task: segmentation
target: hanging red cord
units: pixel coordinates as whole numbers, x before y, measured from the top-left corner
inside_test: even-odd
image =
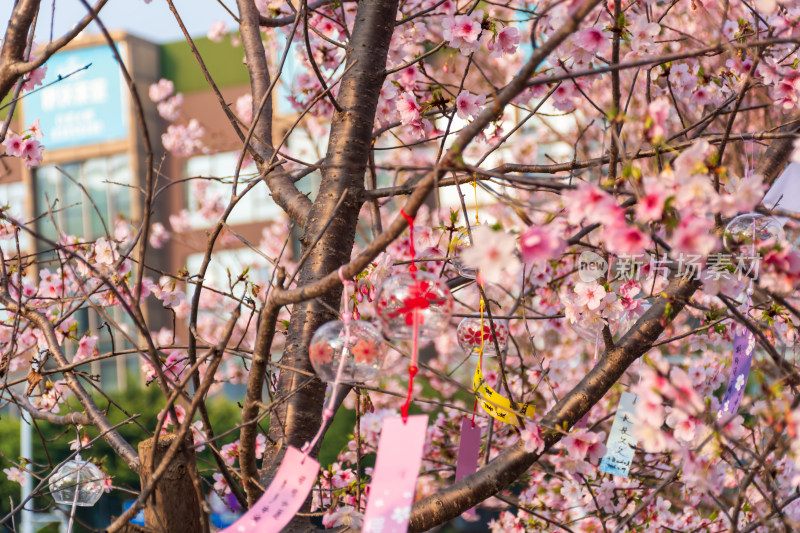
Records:
[[[408,390],[406,400],[401,409],[402,420],[405,424],[408,419],[408,413],[413,393],[413,387],[414,379],[419,370],[417,365],[418,359],[418,309],[411,310],[413,331],[412,342],[412,360],[409,369],[409,379]],[[410,216],[402,208],[399,213],[406,219],[409,229],[409,234],[411,262],[409,269],[411,276],[416,280],[415,272],[418,270],[415,264],[415,254],[413,228],[414,226],[414,217]]]
[[[414,217],[407,214],[401,208],[400,213],[406,220],[408,224],[409,230],[409,244],[411,259],[411,263],[409,267],[409,271],[412,275],[416,272],[417,268],[415,264],[415,259],[414,236],[413,230],[414,226]]]

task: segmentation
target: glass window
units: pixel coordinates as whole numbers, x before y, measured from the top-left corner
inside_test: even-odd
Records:
[[[237,248],[239,249],[217,251],[212,254],[212,259],[204,279],[204,286],[212,287],[226,293],[230,291],[231,280],[235,282],[237,278],[245,269],[249,269],[248,276],[248,281],[261,285],[269,282],[273,271],[272,264],[261,255],[249,248]],[[191,274],[198,273],[205,254],[199,253],[190,255],[187,259],[187,269]],[[238,299],[242,296],[245,284],[239,283],[235,288],[233,292]],[[195,285],[189,283],[187,292],[188,298],[192,298],[193,289]]]
[[[74,235],[86,240],[93,240],[105,235],[106,229],[113,235],[116,217],[131,218],[131,190],[127,185],[132,182],[132,174],[126,153],[109,157],[92,159],[81,162],[41,166],[36,171],[36,214],[41,217],[37,223],[39,232],[51,240],[57,240],[59,233]],[[78,184],[84,185],[85,193]]]
[[[26,221],[24,202],[27,195],[27,190],[25,185],[22,181],[4,184],[0,184],[0,208],[7,208],[8,215],[20,221]],[[4,239],[0,241],[0,246],[4,250],[15,255],[17,245],[14,239]],[[20,250],[25,251],[30,243],[30,237],[28,233],[24,231],[19,231],[19,244]]]
[[[191,227],[196,229],[209,227],[215,223],[230,201],[234,174],[238,160],[238,152],[228,152],[219,154],[199,156],[191,158],[186,162],[185,173],[188,178],[202,177],[214,179],[192,179],[187,182],[186,197]],[[278,217],[283,211],[272,201],[267,185],[261,181],[237,203],[227,220],[231,224],[242,224],[268,220]],[[255,164],[241,168],[237,192],[243,191],[252,180],[260,178]]]

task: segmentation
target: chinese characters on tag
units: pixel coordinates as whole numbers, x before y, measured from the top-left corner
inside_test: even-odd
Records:
[[[287,450],[280,467],[273,481],[261,497],[237,522],[225,529],[223,533],[277,533],[281,531],[301,508],[312,488],[319,470],[319,463],[312,458],[306,456],[299,450],[290,446]]]
[[[607,444],[607,451],[599,467],[599,471],[627,478],[635,451],[636,440],[633,434],[636,395],[624,390],[621,396],[620,401],[611,429]]]

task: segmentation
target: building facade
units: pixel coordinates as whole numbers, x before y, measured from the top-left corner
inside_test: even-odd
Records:
[[[114,233],[117,219],[139,226],[143,215],[146,172],[146,149],[136,107],[114,53],[102,36],[82,36],[49,60],[43,87],[21,98],[10,130],[23,132],[37,120],[43,134],[44,158],[40,166],[27,170],[18,158],[0,158],[0,202],[44,239],[21,233],[20,246],[22,254],[47,254],[61,234],[75,235],[90,241]],[[185,266],[194,271],[202,261],[209,229],[214,221],[201,215],[193,193],[193,177],[216,177],[221,181],[204,181],[207,187],[225,190],[224,178],[233,176],[241,144],[185,41],[159,45],[119,31],[112,35],[125,67],[135,81],[154,154],[157,195],[153,205],[153,222],[160,222],[169,230],[169,215],[188,210],[189,229],[172,235],[162,248],[148,252],[146,275],[157,280],[160,273],[174,273]],[[174,156],[164,150],[160,137],[167,125],[148,96],[148,87],[163,77],[174,82],[176,91],[183,95],[180,120],[196,119],[204,126],[209,153],[183,158]],[[223,97],[230,106],[250,89],[241,48],[203,38],[194,41]],[[237,206],[228,220],[232,230],[250,243],[258,243],[265,226],[280,216],[281,210],[272,202],[266,185],[261,183]],[[100,375],[104,390],[122,387],[140,372],[138,358],[133,354],[93,363],[92,374]],[[218,242],[209,277],[218,276],[228,268],[236,268],[238,264],[259,262],[258,255],[238,241],[228,239]],[[82,310],[77,317],[81,330],[91,330],[101,337],[97,349],[102,353],[110,350],[112,341],[99,316],[91,310]],[[173,317],[156,302],[147,305],[148,320],[153,331],[172,324]],[[256,178],[255,166],[242,169],[241,175]],[[114,319],[125,322],[120,309]],[[5,253],[17,253],[6,244]]]

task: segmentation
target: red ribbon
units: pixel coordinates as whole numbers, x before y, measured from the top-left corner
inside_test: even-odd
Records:
[[[414,235],[413,231],[414,223],[414,217],[408,215],[401,207],[400,214],[406,219],[409,229],[410,249],[411,261],[411,265],[409,266],[409,270],[412,274],[416,272],[417,268],[414,261],[415,261]]]
[[[412,397],[414,379],[419,370],[417,365],[418,357],[418,311],[416,307],[411,309],[413,326],[412,349],[412,360],[409,369],[409,380],[407,397],[405,402],[401,409],[402,419],[405,425],[408,419],[408,412]],[[416,279],[414,274],[417,270],[415,263],[415,254],[413,228],[414,226],[414,217],[410,216],[401,208],[400,213],[407,222],[409,229],[411,264],[409,267],[410,274]]]

